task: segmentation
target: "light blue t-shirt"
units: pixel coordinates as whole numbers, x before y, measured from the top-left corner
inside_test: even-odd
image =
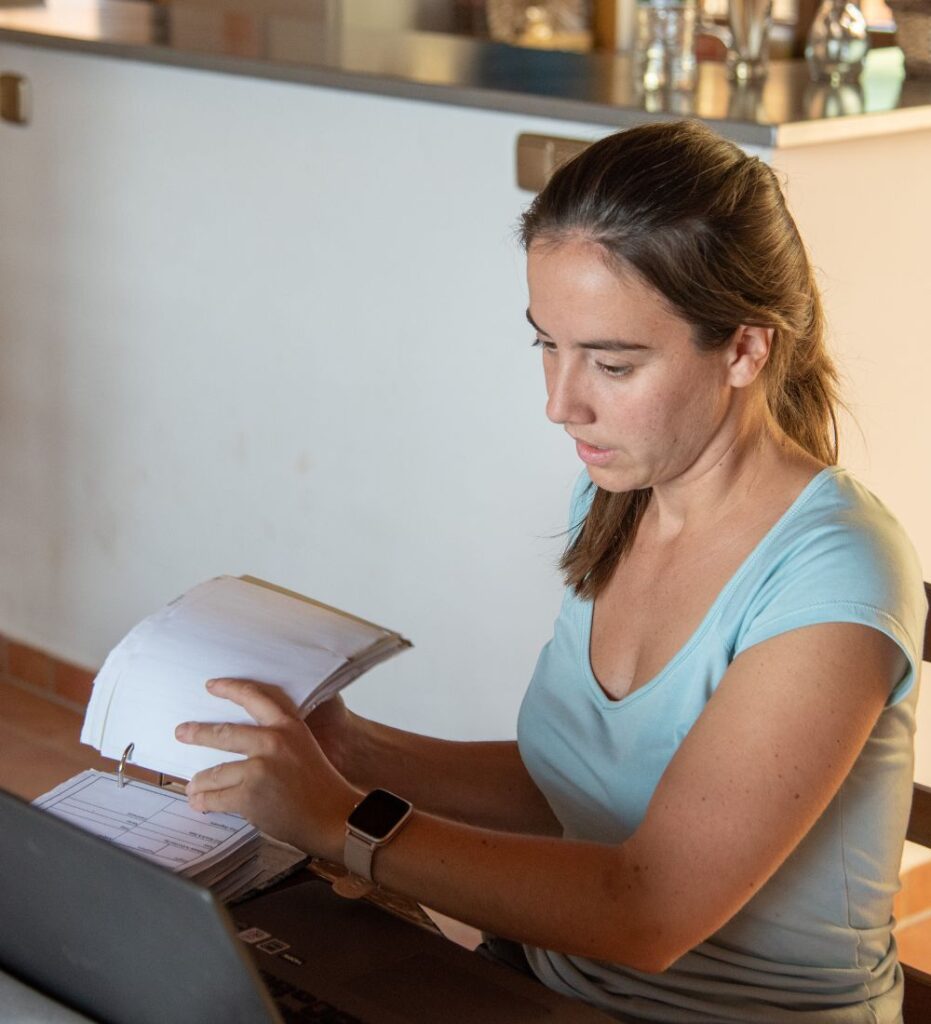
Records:
[[[902,978],[891,933],[892,908],[911,797],[914,719],[926,602],[917,557],[903,530],[882,504],[845,471],[831,466],[817,474],[720,592],[695,633],[657,676],[618,702],[607,697],[594,677],[589,660],[592,604],[567,592],[551,640],[542,651],[519,715],[518,742],[526,767],[550,803],[568,838],[619,844],[637,829],[663,772],[736,656],[755,644],[792,629],[823,622],[861,622],[890,636],[906,654],[910,668],[894,689],[858,760],[827,809],[785,863],[731,921],[661,974],[645,974],[629,968],[529,947],[525,950],[536,975],[551,987],[593,1003],[624,1021],[701,1024],[867,1024],[893,1024],[901,1020]],[[577,486],[570,523],[579,525],[595,489]]]

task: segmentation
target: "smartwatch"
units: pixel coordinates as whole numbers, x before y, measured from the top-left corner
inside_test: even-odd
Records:
[[[373,883],[372,866],[375,852],[393,839],[405,824],[413,810],[411,803],[383,789],[375,789],[368,793],[356,806],[347,819],[343,863],[352,874]]]

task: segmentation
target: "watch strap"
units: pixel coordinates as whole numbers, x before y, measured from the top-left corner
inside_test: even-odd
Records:
[[[355,833],[351,829],[347,829],[344,848],[344,864],[351,873],[370,882],[374,881],[372,875],[372,865],[376,844],[363,838]]]

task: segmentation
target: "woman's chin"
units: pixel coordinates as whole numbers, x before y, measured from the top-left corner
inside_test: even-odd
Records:
[[[628,469],[601,467],[587,465],[586,469],[591,480],[598,488],[613,493],[624,493],[630,491],[642,489],[651,485],[643,479],[642,475]]]

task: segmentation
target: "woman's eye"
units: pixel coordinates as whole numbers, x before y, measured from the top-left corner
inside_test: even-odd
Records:
[[[596,364],[599,370],[607,376],[611,378],[620,378],[628,375],[632,372],[633,367],[629,365],[615,365],[600,363]]]

